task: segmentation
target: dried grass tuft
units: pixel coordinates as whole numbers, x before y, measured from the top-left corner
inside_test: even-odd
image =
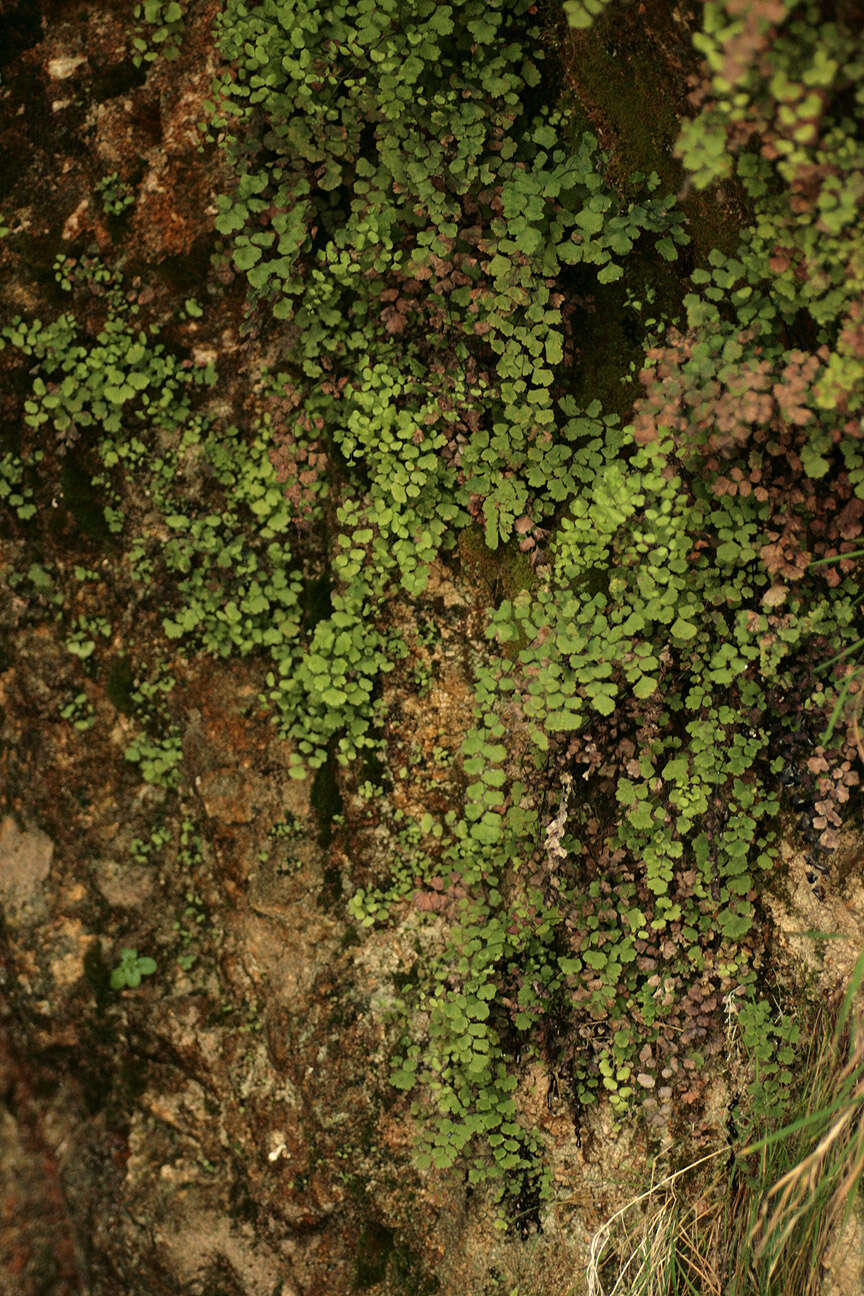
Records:
[[[818,1296],[823,1289],[826,1263],[857,1195],[864,1168],[864,1046],[854,1008],[864,975],[862,952],[836,1016],[823,1011],[816,1022],[810,1054],[796,1101],[797,1114],[782,1127],[739,1148],[722,1146],[658,1181],[615,1213],[593,1236],[587,1273],[587,1296]],[[725,1158],[724,1174],[717,1172],[719,1158]]]

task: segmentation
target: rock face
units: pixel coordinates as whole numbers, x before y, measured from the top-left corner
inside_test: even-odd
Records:
[[[467,1296],[579,1291],[592,1234],[650,1176],[655,1144],[599,1114],[579,1127],[539,1063],[524,1061],[517,1094],[520,1111],[547,1145],[556,1194],[531,1239],[496,1232],[490,1201],[459,1172],[421,1176],[412,1165],[416,1129],[410,1099],[388,1083],[400,994],[445,930],[450,897],[429,892],[404,902],[392,927],[363,929],[348,918],[347,897],[386,876],[392,839],[334,760],[306,783],[291,778],[291,752],[264,711],[265,672],[251,661],[177,655],[169,716],[180,736],[184,775],[178,786],[148,786],[123,756],[133,735],[132,679],[163,652],[157,588],[134,624],[124,600],[129,565],[105,527],[75,430],[63,446],[46,445],[46,464],[59,484],[37,544],[17,522],[2,540],[0,915],[0,1296],[349,1296]],[[266,360],[268,339],[247,329],[233,270],[212,257],[219,156],[197,133],[215,66],[212,0],[189,4],[181,59],[135,66],[131,8],[108,0],[46,4],[0,0],[0,148],[9,160],[0,216],[16,233],[14,248],[0,238],[0,310],[54,319],[61,308],[54,273],[56,259],[121,262],[144,325],[159,326],[191,364],[227,358],[228,376],[213,401],[237,419],[263,398],[250,379]],[[462,790],[453,761],[472,712],[472,663],[484,652],[481,606],[491,601],[491,584],[464,559],[456,571],[434,563],[425,595],[393,614],[413,657],[388,677],[380,699],[391,759],[408,769],[393,802],[408,819],[443,815]],[[76,581],[74,615],[107,615],[112,631],[79,679],[58,627],[58,604],[20,592],[49,561]],[[794,961],[798,927],[837,923],[847,940],[823,987],[833,989],[862,933],[862,890],[850,871],[844,912],[810,913],[802,891],[776,918]],[[26,373],[1,352],[0,415],[4,437],[18,428]],[[852,1296],[861,1241],[850,1224],[832,1273],[836,1296]],[[125,948],[156,960],[156,971],[134,988],[113,988],[110,975]],[[96,181],[114,173],[135,195],[122,221],[93,199]],[[180,318],[178,308],[211,281],[221,286],[213,316]],[[723,1136],[726,1090],[719,1078],[712,1129]],[[92,338],[105,322],[98,301],[84,322]],[[591,111],[604,112],[600,84],[592,84]],[[433,653],[423,627],[434,620],[440,633]],[[125,503],[146,519],[146,498]],[[661,1094],[660,1135],[670,1133]]]
[[[200,825],[200,838],[141,844],[146,825],[171,819],[171,806],[153,793],[136,806],[128,771],[112,754],[108,724],[100,789],[80,743],[71,749],[45,713],[16,759],[16,782],[44,829],[6,817],[1,831],[5,988],[0,1046],[4,1085],[2,1187],[6,1208],[0,1231],[12,1278],[2,1293],[169,1293],[184,1289],[250,1295],[340,1296],[353,1290],[387,1292],[480,1291],[490,1272],[515,1273],[526,1265],[522,1241],[497,1239],[481,1200],[470,1201],[459,1176],[422,1181],[410,1167],[414,1132],[408,1104],[387,1083],[393,1004],[422,947],[418,913],[410,908],[397,931],[372,932],[363,940],[346,922],[339,891],[376,851],[362,828],[335,831],[327,848],[307,788],[287,776],[287,753],[265,721],[249,718],[247,682],[208,666],[187,678],[185,747],[194,777],[183,817]],[[577,1261],[604,1196],[602,1161],[575,1147],[570,1117],[546,1110],[546,1078],[526,1072],[524,1100],[560,1149],[565,1234],[535,1240],[534,1263],[560,1279]],[[108,975],[122,945],[156,957],[158,971],[135,989],[112,991]],[[440,689],[410,713],[412,736],[446,732]],[[31,653],[19,666],[20,697],[40,697],[50,663]],[[90,807],[72,809],[83,785],[94,793]],[[7,712],[8,735],[22,719],[13,706]]]
[[[287,776],[287,751],[268,722],[250,716],[263,681],[192,661],[183,679],[182,734],[189,779],[177,795],[141,785],[122,757],[132,731],[123,699],[123,659],[146,656],[147,627],[131,627],[115,644],[115,673],[92,673],[85,686],[95,725],[80,732],[57,714],[70,665],[50,614],[39,619],[15,596],[3,605],[3,813],[0,829],[0,1126],[0,1292],[5,1296],[142,1293],[340,1293],[399,1269],[409,1290],[423,1290],[428,1259],[423,1238],[435,1214],[399,1220],[387,1194],[408,1170],[407,1139],[387,1145],[378,1128],[394,1128],[386,1075],[386,1027],[369,1007],[376,988],[355,973],[355,949],[335,897],[341,884],[336,850],[323,850],[307,789]],[[211,227],[208,205],[214,167],[200,159],[196,126],[212,72],[211,7],[200,5],[182,70],[137,71],[131,62],[132,14],[110,4],[58,7],[41,22],[36,5],[0,5],[3,151],[11,160],[2,214],[23,237],[4,257],[3,312],[54,316],[50,268],[58,254],[121,256],[158,321],[170,320],[192,289]],[[115,615],[113,559],[78,526],[68,495],[57,500],[51,557],[102,572],[105,612]],[[135,185],[136,203],[123,230],[111,224],[92,196],[93,182],[108,171]],[[112,990],[109,976],[123,946],[155,958],[158,970],[135,990]],[[3,547],[4,581],[28,545],[26,535]],[[19,393],[4,389],[2,417],[11,427]],[[221,353],[232,324],[230,310],[214,323]],[[185,342],[199,346],[192,322]]]
[[[45,834],[39,831],[21,831],[12,816],[7,816],[0,823],[0,901],[7,924],[15,928],[31,926],[45,916],[47,910],[44,898],[44,884],[50,872],[53,855],[53,844]]]

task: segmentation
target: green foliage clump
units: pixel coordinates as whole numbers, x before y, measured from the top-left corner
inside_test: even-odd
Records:
[[[715,496],[708,481],[684,473],[667,440],[635,449],[623,460],[627,436],[583,440],[585,492],[574,499],[553,544],[547,575],[536,589],[501,603],[488,623],[493,640],[522,645],[516,655],[485,668],[478,681],[479,726],[463,744],[463,768],[469,777],[464,821],[451,824],[456,841],[444,854],[445,868],[469,892],[440,961],[415,1004],[430,1020],[428,1044],[421,1050],[409,1034],[393,1079],[399,1087],[423,1086],[440,1115],[426,1158],[430,1164],[446,1165],[480,1133],[497,1135],[510,1121],[508,1055],[515,1037],[529,1049],[539,1022],[554,1019],[565,1042],[556,1061],[584,1106],[602,1093],[623,1113],[658,1075],[699,1069],[723,1041],[708,1028],[721,1003],[735,1003],[742,1036],[759,1063],[759,1101],[779,1103],[790,1077],[794,1038],[760,997],[749,942],[757,895],[777,861],[777,738],[795,732],[799,717],[774,715],[774,698],[801,690],[796,656],[819,632],[849,634],[857,612],[851,589],[842,597],[813,583],[779,611],[766,596],[771,586],[755,543],[761,506]],[[508,770],[502,713],[537,747],[538,765],[547,753],[588,779],[584,803],[565,795],[544,853],[537,855],[538,816],[522,782]],[[509,1130],[488,1140],[495,1170],[480,1157],[472,1169],[483,1176],[526,1166]],[[580,1043],[579,1027],[587,1019],[604,1025],[592,1048]],[[597,813],[605,795],[611,831]]]
[[[217,368],[181,359],[153,326],[142,327],[120,277],[91,257],[57,259],[56,282],[77,301],[99,301],[98,325],[84,327],[71,307],[51,322],[14,320],[0,335],[31,371],[21,450],[0,459],[0,495],[23,522],[37,515],[42,463],[36,437],[88,454],[134,609],[149,607],[164,642],[219,658],[260,656],[263,702],[293,746],[293,775],[386,754],[383,678],[409,656],[396,613],[426,590],[431,568],[472,524],[488,549],[534,562],[488,613],[486,651],[475,653],[475,718],[459,753],[465,796],[438,818],[391,818],[392,875],[356,888],[348,912],[366,928],[406,901],[448,917],[446,946],[402,997],[403,1020],[391,1078],[426,1119],[419,1165],[444,1169],[464,1157],[470,1179],[516,1199],[542,1191],[541,1139],[518,1119],[519,1057],[542,1059],[579,1109],[605,1095],[619,1115],[638,1105],[660,1120],[663,1089],[698,1104],[731,1015],[759,1068],[758,1096],[776,1108],[793,1071],[795,1028],[768,1006],[755,964],[760,895],[778,868],[779,778],[805,759],[806,729],[824,721],[832,690],[812,681],[817,662],[843,663],[861,642],[854,547],[864,516],[864,454],[861,449],[861,264],[852,235],[864,192],[853,134],[862,103],[843,32],[805,3],[705,4],[703,111],[683,132],[680,152],[697,185],[735,175],[755,214],[734,256],[714,252],[690,274],[677,327],[649,336],[632,422],[574,395],[574,373],[596,312],[652,300],[644,265],[665,268],[688,242],[681,213],[655,176],[632,175],[624,196],[608,184],[597,143],[551,106],[531,0],[347,0],[342,5],[224,0],[217,23],[223,66],[209,106],[209,129],[234,171],[231,188],[217,197],[215,227],[248,291],[247,331],[273,327],[274,365],[253,396],[281,411],[236,426],[208,402]],[[174,791],[182,781],[183,733],[171,708],[171,670],[140,668],[129,691],[136,730],[124,753],[146,782]],[[823,846],[834,845],[840,807],[857,780],[842,743],[820,749],[810,770]],[[115,630],[83,592],[74,614],[60,610],[63,640],[78,669],[91,674]],[[149,0],[137,9],[163,53],[177,53],[183,7]],[[83,729],[92,719],[78,683],[60,716]],[[570,22],[584,28],[606,5],[568,3]],[[30,574],[35,599],[56,606],[52,575]],[[118,986],[153,970],[130,949]],[[116,215],[126,198],[109,175],[99,190]],[[193,329],[206,312],[191,296],[182,313]],[[747,37],[755,58],[729,69]],[[621,282],[638,265],[640,297]]]
[[[141,432],[153,424],[176,429],[189,417],[192,387],[214,382],[213,368],[186,369],[146,330],[136,330],[125,312],[112,313],[93,341],[80,337],[75,316],[66,312],[48,325],[37,319],[28,324],[19,317],[1,331],[0,339],[30,360],[35,376],[30,397],[25,403],[25,424],[35,431],[47,425],[62,438],[93,428],[103,434],[99,449],[104,466],[109,469],[120,463],[138,465],[146,452]],[[137,436],[117,436],[130,425],[138,432]]]
[[[111,216],[118,217],[122,216],[135,201],[135,195],[132,189],[120,176],[117,172],[112,172],[103,177],[96,187],[96,192],[106,213]]]
[[[86,691],[78,690],[73,697],[60,708],[60,714],[63,719],[70,721],[75,729],[79,731],[86,731],[92,728],[96,721],[96,717]]]
[[[860,337],[864,270],[858,233],[864,201],[864,169],[859,142],[864,109],[860,44],[841,21],[825,21],[814,3],[788,3],[766,16],[764,3],[732,18],[723,4],[706,5],[706,31],[699,44],[707,62],[699,113],[682,131],[680,152],[697,185],[733,174],[754,206],[754,219],[735,258],[715,258],[694,282],[700,290],[688,300],[689,322],[707,336],[715,320],[722,335],[713,338],[713,359],[703,358],[701,382],[711,381],[711,372],[730,360],[744,373],[774,373],[780,386],[779,408],[789,422],[809,429],[803,449],[807,476],[822,477],[828,470],[827,448],[838,443],[854,483],[860,482],[859,428],[848,416],[861,408],[864,390]],[[812,322],[813,334],[801,347],[788,344],[805,317]]]
[[[156,970],[156,961],[150,957],[139,955],[137,949],[131,948],[123,948],[120,952],[120,963],[112,971],[110,979],[111,988],[117,990],[125,988],[137,988],[140,984],[143,976],[152,975]]]
[[[241,168],[235,193],[220,197],[216,228],[232,238],[234,264],[295,332],[292,360],[306,383],[306,399],[352,462],[389,472],[406,542],[418,535],[421,555],[467,510],[482,515],[491,545],[511,537],[514,520],[529,510],[536,522],[564,497],[569,449],[555,433],[553,389],[569,342],[554,279],[565,266],[590,266],[601,286],[623,276],[622,260],[646,234],[670,260],[687,237],[669,199],[651,196],[652,179],[638,199],[625,204],[606,188],[594,139],[586,135],[574,149],[561,143],[562,114],[545,106],[522,111],[542,79],[526,2],[515,7],[475,3],[350,6],[345,14],[299,5],[287,30],[275,4],[249,6],[237,0],[222,15],[222,49],[233,70],[221,83],[214,122]],[[395,458],[363,443],[364,413],[374,427],[399,428]],[[256,165],[250,155],[258,142],[281,159]],[[392,527],[373,483],[372,508]],[[429,457],[437,452],[443,461],[435,472]],[[348,380],[333,384],[334,366]],[[350,420],[361,433],[344,435]]]
[[[528,5],[477,4],[349,5],[345,11],[299,3],[287,24],[281,5],[230,0],[220,15],[220,45],[230,71],[217,85],[210,127],[236,168],[235,189],[217,197],[216,229],[230,239],[233,264],[285,328],[283,360],[308,424],[337,457],[342,471],[331,481],[333,612],[318,624],[298,665],[287,659],[268,678],[271,695],[299,749],[297,772],[322,764],[332,740],[342,761],[375,744],[375,682],[405,647],[381,634],[390,599],[423,592],[430,562],[453,545],[456,529],[476,518],[492,548],[549,520],[575,486],[570,429],[557,426],[556,392],[573,354],[574,320],[566,318],[556,280],[571,267],[581,267],[602,287],[622,277],[624,260],[643,239],[670,260],[687,238],[671,198],[656,196],[657,177],[634,181],[634,199],[622,201],[606,187],[595,141],[587,135],[572,145],[562,138],[563,116],[536,101],[542,70]]]
[[[184,29],[184,4],[179,0],[143,0],[134,7],[134,16],[137,21],[137,34],[133,40],[133,62],[137,68],[152,63],[159,57],[174,62],[179,56]]]
[[[444,1166],[468,1154],[472,1177],[525,1185],[536,1146],[515,1118],[513,1051],[537,1047],[537,1026],[566,1040],[552,1059],[582,1104],[605,1092],[622,1112],[657,1081],[702,1071],[722,1004],[736,1004],[747,1038],[782,1036],[747,965],[759,891],[776,865],[778,737],[794,745],[796,710],[821,717],[827,697],[803,672],[826,639],[853,643],[857,610],[847,567],[834,580],[808,579],[779,516],[784,455],[792,447],[813,482],[827,477],[842,507],[858,489],[858,449],[831,429],[834,393],[853,376],[855,340],[838,343],[838,315],[851,327],[855,284],[782,194],[769,157],[745,150],[736,164],[758,216],[734,258],[716,253],[693,274],[683,328],[647,350],[644,396],[631,427],[570,391],[585,318],[571,284],[601,304],[635,252],[673,263],[687,237],[673,199],[657,195],[657,177],[632,176],[628,198],[610,190],[594,138],[568,132],[562,113],[544,103],[542,51],[529,2],[319,6],[227,0],[220,17],[220,47],[229,69],[215,88],[210,128],[235,168],[235,187],[218,198],[216,224],[258,307],[284,323],[280,360],[300,411],[296,425],[330,455],[325,500],[332,597],[298,652],[290,635],[267,678],[270,699],[297,748],[295,773],[321,766],[333,751],[344,765],[379,744],[378,680],[407,650],[388,626],[395,599],[422,594],[431,564],[468,522],[480,523],[489,550],[516,541],[527,552],[552,533],[530,588],[500,603],[489,619],[490,658],[477,664],[476,725],[464,742],[465,807],[448,812],[434,863],[457,918],[446,951],[410,1004],[429,1025],[422,1041],[408,1028],[393,1080],[435,1111],[422,1164]],[[388,886],[357,890],[351,912],[366,926],[431,877],[431,860],[405,839]],[[683,134],[681,151],[698,184],[717,175],[698,155],[732,157],[745,139],[740,86],[717,150],[708,114]],[[814,364],[784,336],[803,309],[811,313],[821,346],[845,345],[844,361],[817,353],[821,411],[798,415]],[[710,3],[699,47],[710,62],[751,20]],[[825,167],[827,225],[846,237],[848,192],[841,204]],[[545,821],[536,799],[541,786],[563,789],[557,817]],[[516,732],[532,756],[516,779],[507,738]],[[567,5],[570,22],[585,28],[605,5]],[[856,514],[815,540],[827,557]],[[795,150],[777,149],[779,180],[789,185]],[[795,41],[765,37],[787,65]],[[728,90],[715,67],[714,98]]]
[[[704,7],[702,31],[694,33],[693,44],[704,59],[705,79],[698,92],[701,112],[683,126],[678,148],[695,184],[702,186],[733,173],[736,155],[751,139],[759,144],[762,157],[775,164],[786,185],[794,183],[801,167],[811,165],[824,143],[825,110],[830,100],[852,89],[860,101],[860,52],[849,30],[840,21],[825,21],[819,6],[810,0],[758,0],[746,7],[728,0],[710,0]],[[851,155],[848,138],[832,137],[839,147],[837,183]],[[846,197],[854,204],[854,194]]]
[[[161,736],[152,736],[145,733],[132,741],[126,748],[124,753],[125,759],[138,765],[142,779],[148,784],[168,788],[177,788],[180,783],[183,754],[181,733],[176,729]]]
[[[401,810],[394,807],[389,814],[389,834],[395,859],[384,887],[358,887],[349,899],[348,910],[351,917],[363,927],[371,927],[378,921],[387,918],[395,905],[412,894],[419,880],[435,877],[436,862],[423,847],[424,838],[434,830],[437,838],[442,836],[442,827],[426,812],[418,823]],[[368,800],[376,805],[379,815],[385,815],[386,801],[380,791],[370,786]]]
[[[570,27],[579,30],[585,29],[591,26],[610,4],[612,0],[564,0],[563,8]]]
[[[301,586],[286,539],[292,519],[268,456],[266,434],[247,444],[235,426],[211,431],[188,448],[222,489],[227,506],[207,512],[194,506],[194,497],[179,498],[164,518],[169,537],[159,555],[178,598],[172,613],[163,617],[163,628],[169,639],[186,639],[218,657],[264,649],[280,661],[298,634],[300,619],[298,600]]]
[[[19,456],[8,450],[0,458],[0,498],[16,515],[20,521],[25,522],[34,516],[37,510],[25,465]],[[42,452],[36,450],[30,460],[30,464],[35,465],[42,456]]]

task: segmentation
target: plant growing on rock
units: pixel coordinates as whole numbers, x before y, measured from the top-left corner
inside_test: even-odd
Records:
[[[157,966],[155,960],[148,956],[139,955],[138,951],[133,948],[123,948],[120,952],[120,963],[112,971],[110,979],[111,988],[117,990],[125,988],[137,988],[140,984],[143,977],[151,975],[155,972]]]

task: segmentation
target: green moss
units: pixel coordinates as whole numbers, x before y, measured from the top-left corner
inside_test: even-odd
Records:
[[[536,583],[536,576],[528,555],[521,551],[515,541],[512,541],[500,551],[500,570],[499,579],[501,591],[504,597],[512,599],[522,591],[531,589]]]
[[[665,190],[681,193],[696,262],[701,263],[713,247],[732,252],[747,214],[747,204],[738,185],[726,193],[715,189],[704,193],[690,193],[686,173],[675,152],[683,119],[690,111],[686,98],[686,79],[681,67],[696,72],[697,62],[687,37],[687,26],[696,27],[699,15],[691,3],[679,4],[673,21],[672,8],[665,0],[653,0],[647,7],[613,3],[587,31],[572,32],[570,52],[564,54],[568,85],[579,96],[574,108],[578,118],[586,112],[611,158],[611,175],[617,185],[628,186],[633,173],[657,173]]]
[[[634,173],[657,172],[666,190],[677,191],[683,183],[683,169],[672,153],[679,132],[676,106],[681,100],[681,80],[672,83],[658,54],[657,37],[646,24],[644,14],[628,14],[615,5],[588,32],[573,36],[574,50],[571,68],[581,102],[597,113],[599,121],[613,136],[616,169],[624,181]]]
[[[458,551],[462,572],[466,579],[479,587],[484,603],[490,603],[498,577],[500,560],[495,552],[486,545],[482,529],[478,525],[474,524],[460,530],[458,538]]]

